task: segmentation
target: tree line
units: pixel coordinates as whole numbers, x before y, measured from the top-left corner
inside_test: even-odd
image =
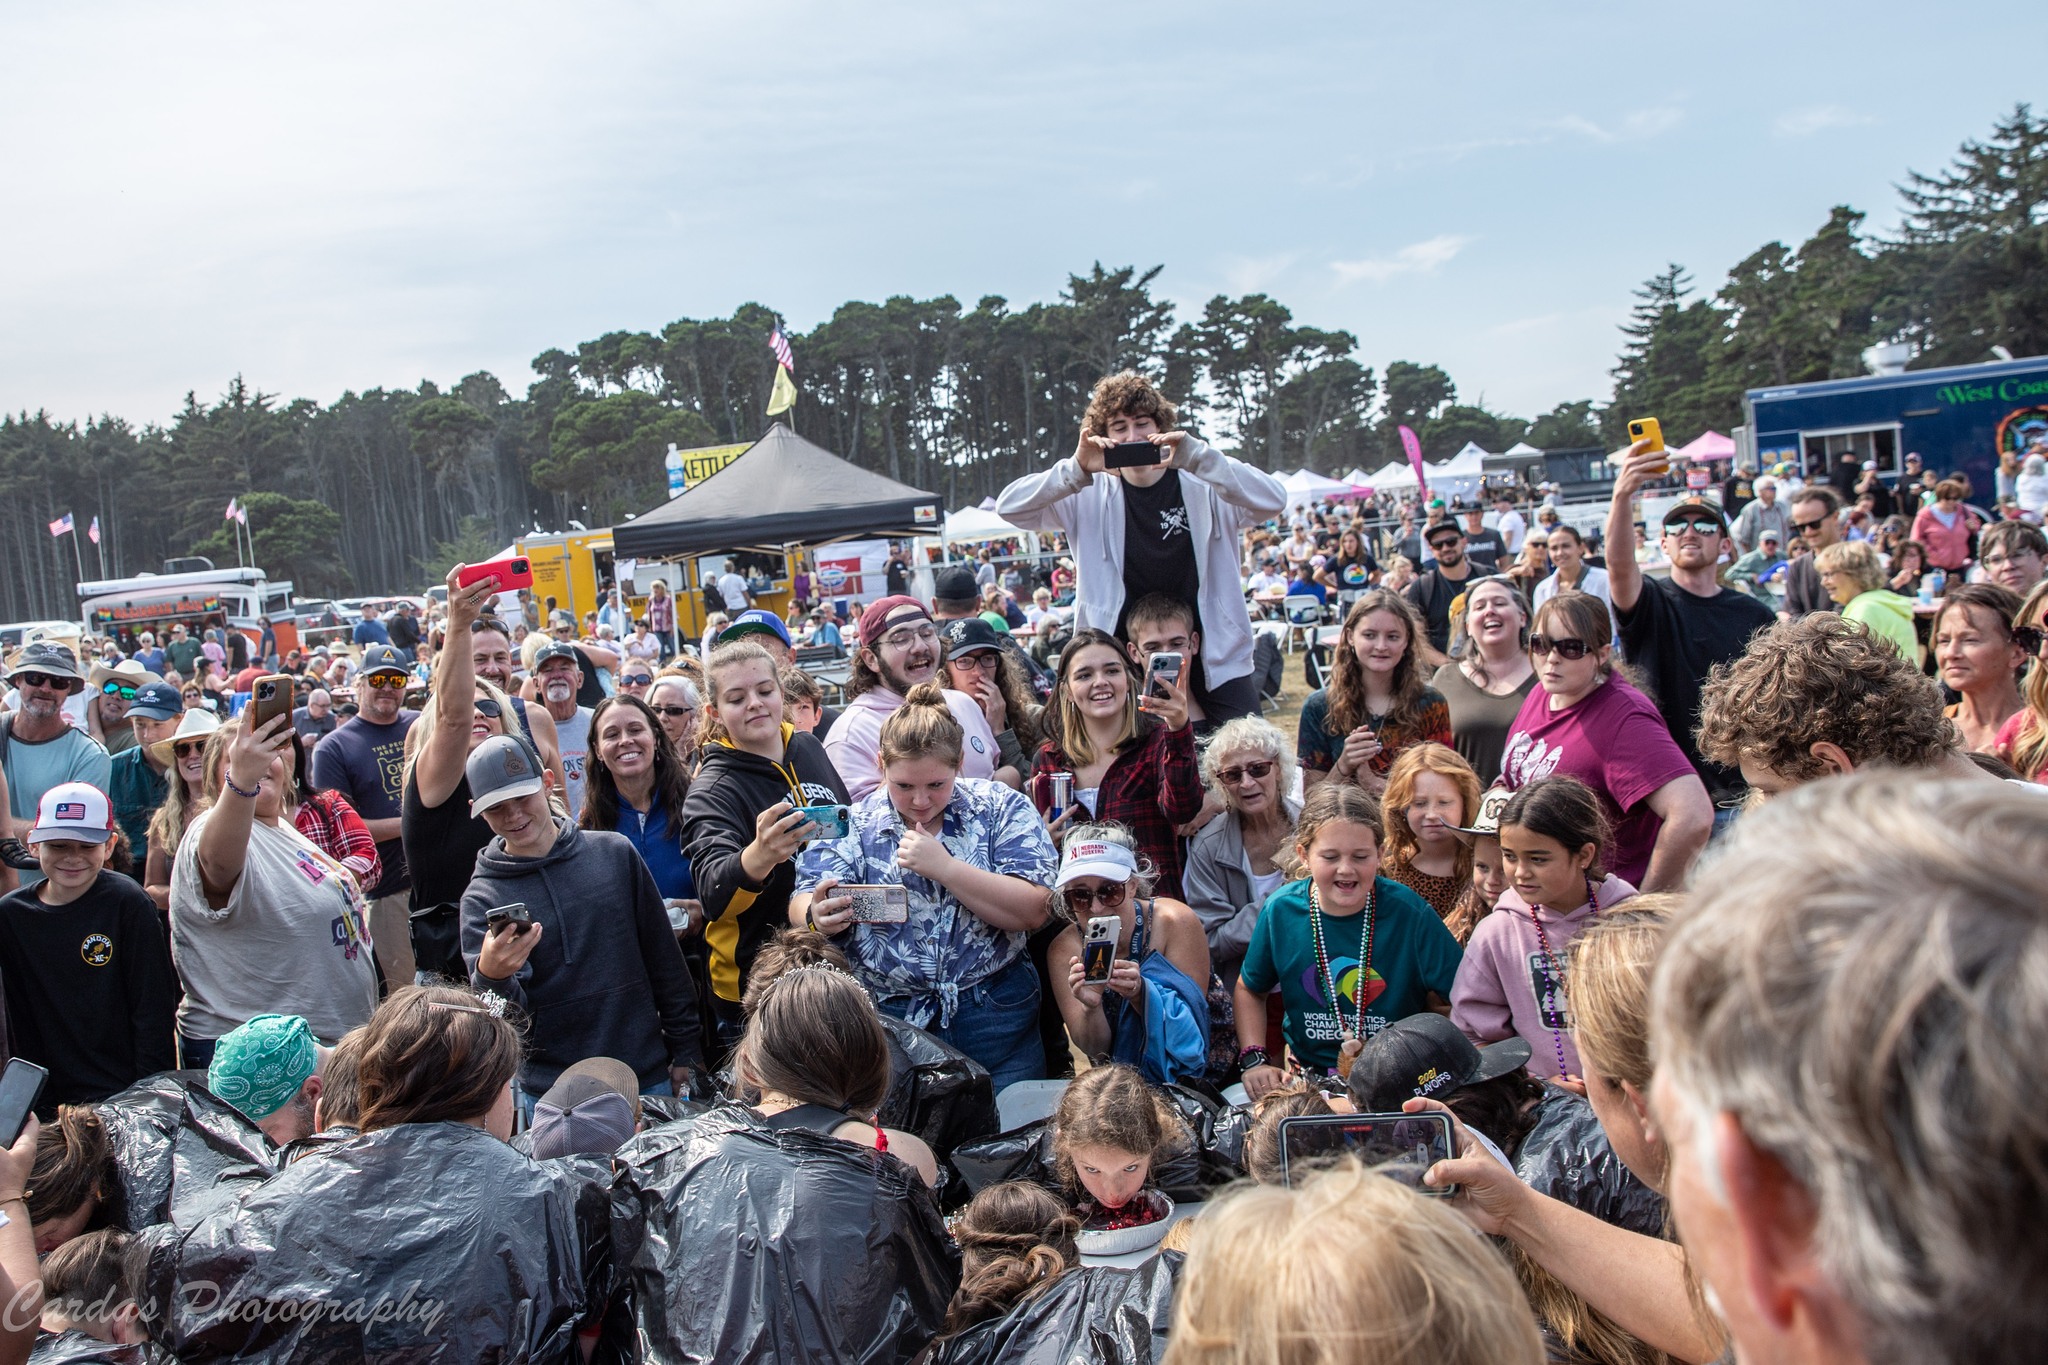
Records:
[[[1710,298],[1675,263],[1639,289],[1606,403],[1572,398],[1529,420],[1461,399],[1454,379],[1440,366],[1397,359],[1375,372],[1350,332],[1311,327],[1266,293],[1216,297],[1185,320],[1152,292],[1163,268],[1091,266],[1049,301],[1015,309],[1001,296],[848,302],[812,330],[795,334],[798,432],[849,459],[961,506],[1071,451],[1093,382],[1124,367],[1151,372],[1183,407],[1183,422],[1263,468],[1338,473],[1402,458],[1397,427],[1416,429],[1431,460],[1474,442],[1496,451],[1523,439],[1547,449],[1616,444],[1629,417],[1655,413],[1678,439],[1739,423],[1743,389],[1862,373],[1860,351],[1880,339],[1910,342],[1916,368],[1988,359],[1995,344],[2019,355],[2048,352],[2048,125],[2022,103],[1936,174],[1908,174],[1901,230],[1882,239],[1862,233],[1863,213],[1842,205],[1798,248],[1770,242],[1737,264]],[[524,529],[609,525],[662,500],[665,451],[758,438],[776,367],[766,340],[778,314],[749,302],[724,319],[680,319],[655,332],[620,331],[537,356],[523,397],[482,371],[445,388],[348,392],[329,404],[262,393],[238,376],[209,404],[191,394],[170,422],[139,427],[114,415],[74,421],[27,411],[0,419],[0,619],[76,616],[74,548],[47,533],[47,522],[73,512],[79,535],[97,515],[104,546],[82,545],[88,575],[133,573],[190,552],[234,563],[234,533],[222,515],[231,497],[247,506],[256,561],[309,596],[416,590],[456,559],[490,554]]]

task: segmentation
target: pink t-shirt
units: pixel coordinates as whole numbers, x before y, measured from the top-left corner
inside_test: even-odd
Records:
[[[1549,776],[1572,776],[1601,795],[1614,831],[1613,847],[1603,861],[1612,874],[1632,884],[1641,884],[1662,822],[1644,803],[1647,797],[1671,781],[1696,773],[1673,739],[1654,703],[1619,676],[1612,677],[1575,705],[1555,712],[1549,710],[1549,696],[1540,686],[1530,691],[1510,730],[1501,771],[1502,782],[1512,790]]]

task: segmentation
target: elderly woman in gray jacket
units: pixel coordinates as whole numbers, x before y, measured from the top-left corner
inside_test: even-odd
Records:
[[[1183,895],[1205,927],[1215,973],[1232,985],[1266,897],[1287,878],[1280,866],[1292,842],[1299,805],[1285,798],[1285,736],[1261,717],[1243,717],[1224,724],[1211,738],[1201,758],[1201,778],[1226,806],[1223,814],[1204,825],[1191,842],[1183,877]]]

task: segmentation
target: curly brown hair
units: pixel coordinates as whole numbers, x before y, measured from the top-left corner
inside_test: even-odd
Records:
[[[1697,738],[1703,756],[1734,768],[1745,758],[1791,781],[1809,781],[1828,774],[1828,765],[1810,752],[1814,743],[1833,743],[1857,763],[1911,768],[1932,766],[1960,747],[1959,731],[1944,714],[1936,684],[1888,644],[1831,611],[1773,625],[1754,637],[1744,655],[1714,667],[1704,688]]]
[[[1162,431],[1173,430],[1177,412],[1176,406],[1161,394],[1150,379],[1135,371],[1127,370],[1104,378],[1095,385],[1084,419],[1084,433],[1106,438],[1110,419],[1119,415],[1151,417]]]

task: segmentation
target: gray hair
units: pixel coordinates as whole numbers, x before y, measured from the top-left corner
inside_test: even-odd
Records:
[[[2012,785],[1872,771],[1810,784],[1745,817],[1671,928],[1654,977],[1650,1033],[1658,1081],[1691,1132],[1711,1134],[1713,1115],[1732,1115],[1750,1140],[1772,1153],[1815,1202],[1814,1248],[1832,1285],[1852,1308],[1872,1362],[1932,1360],[2034,1361],[2048,1332],[2048,1298],[2022,1287],[2048,1283],[2048,1049],[2048,922],[2041,905],[2048,879],[2048,800]],[[1706,1188],[1725,1201],[1708,1144],[1696,1141],[1689,1156]]]
[[[1277,763],[1284,762],[1285,738],[1281,731],[1259,716],[1243,716],[1225,723],[1212,734],[1204,746],[1199,761],[1200,776],[1204,785],[1212,791],[1219,791],[1217,774],[1225,757],[1231,754],[1250,752]]]
[[[650,697],[660,688],[665,685],[679,686],[682,690],[684,703],[693,708],[702,708],[702,698],[694,682],[688,676],[673,674],[656,674],[649,690]]]
[[[1077,842],[1097,841],[1116,845],[1130,851],[1137,864],[1132,893],[1138,900],[1152,896],[1158,870],[1137,847],[1134,837],[1123,824],[1111,821],[1085,824],[1070,828],[1065,835],[1065,843],[1070,846]],[[1064,888],[1056,886],[1051,889],[1051,909],[1055,916],[1068,922],[1076,922],[1067,903]]]

